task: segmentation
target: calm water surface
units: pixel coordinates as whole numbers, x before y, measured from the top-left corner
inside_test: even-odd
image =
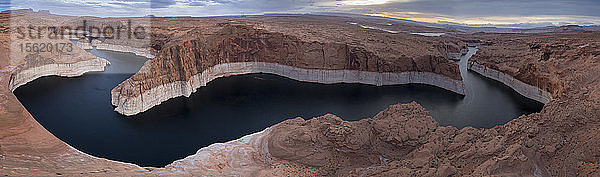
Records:
[[[475,73],[466,71],[466,57],[460,62],[462,75],[465,81],[467,96],[462,96],[436,87],[416,84],[379,87],[359,84],[318,84],[301,82],[270,74],[252,74],[216,79],[200,89],[189,98],[180,97],[172,99],[141,114],[131,117],[125,117],[113,111],[109,91],[137,71],[147,59],[128,53],[92,50],[94,55],[107,59],[112,63],[104,72],[89,73],[77,78],[44,77],[22,86],[15,91],[16,95],[38,122],[60,139],[80,150],[95,156],[133,163],[143,166],[151,166],[160,167],[195,153],[200,148],[215,143],[237,139],[245,135],[260,131],[284,120],[297,117],[310,118],[330,113],[337,115],[346,120],[357,120],[373,116],[390,105],[415,101],[424,106],[441,125],[449,125],[459,127],[471,126],[479,128],[488,128],[503,124],[516,117],[541,110],[542,104],[523,97],[500,83],[486,79]],[[473,49],[468,56],[474,54]]]

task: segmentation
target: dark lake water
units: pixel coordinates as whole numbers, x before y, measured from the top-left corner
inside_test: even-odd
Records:
[[[301,82],[270,74],[252,74],[216,79],[200,89],[189,98],[181,97],[172,99],[141,114],[131,117],[125,117],[113,111],[109,91],[137,71],[147,59],[127,53],[93,50],[93,54],[111,61],[105,72],[93,72],[77,78],[44,77],[20,87],[14,93],[33,116],[47,129],[60,139],[83,152],[100,157],[133,163],[143,166],[161,167],[175,160],[194,154],[199,149],[214,143],[230,141],[261,130],[287,119],[297,117],[310,118],[330,113],[337,115],[346,120],[357,120],[373,116],[390,105],[415,101],[424,106],[441,125],[449,125],[459,127],[471,126],[479,128],[488,128],[505,123],[521,115],[540,111],[543,105],[521,96],[509,88],[497,82],[483,78],[475,73],[466,71],[466,56],[461,62],[461,70],[466,86],[467,97],[436,87],[416,84],[388,86],[381,87],[359,84],[318,84]]]

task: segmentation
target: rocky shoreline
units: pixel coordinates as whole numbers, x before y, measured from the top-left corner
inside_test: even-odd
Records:
[[[188,96],[198,88],[219,77],[252,73],[271,73],[301,81],[324,83],[359,83],[377,85],[386,85],[419,83],[437,86],[464,95],[464,88],[457,64],[448,59],[448,53],[460,52],[463,42],[447,38],[435,38],[406,34],[391,34],[375,30],[361,29],[363,33],[353,30],[343,30],[349,27],[357,28],[342,21],[335,21],[336,25],[322,21],[306,21],[299,24],[302,28],[290,29],[288,24],[275,22],[241,22],[229,21],[224,23],[203,22],[204,26],[197,27],[189,33],[194,35],[171,36],[161,33],[155,34],[164,38],[153,38],[153,46],[160,49],[160,55],[144,64],[140,71],[113,89],[111,99],[116,111],[129,116],[145,111],[162,102],[175,97]],[[313,31],[315,26],[329,30],[321,31]],[[405,41],[407,43],[388,42],[387,40]],[[163,31],[172,31],[171,26]],[[330,35],[344,32],[344,35]],[[309,32],[314,35],[306,36]],[[334,29],[338,32],[329,31]]]
[[[307,69],[265,62],[238,62],[236,63],[228,63],[216,65],[205,70],[199,74],[192,76],[186,81],[178,81],[161,85],[145,91],[140,95],[133,97],[127,97],[120,95],[121,91],[117,87],[111,91],[112,99],[112,104],[116,106],[115,111],[128,116],[134,115],[143,112],[172,98],[183,96],[188,97],[198,89],[216,78],[253,73],[263,73],[274,74],[300,81],[328,84],[337,83],[357,83],[381,86],[383,85],[412,84],[414,83],[432,85],[460,94],[464,95],[464,85],[462,81],[453,79],[448,77],[433,73],[425,72],[417,72],[383,73],[363,71],[341,70]]]
[[[62,63],[48,64],[36,67],[30,68],[17,72],[10,78],[10,82],[8,86],[11,91],[15,90],[19,87],[38,78],[46,76],[78,77],[88,72],[100,71],[104,71],[105,66],[109,65],[111,63],[104,59],[100,58],[96,58],[96,59],[80,61],[73,63]]]
[[[222,143],[215,143],[200,149],[194,154],[179,160],[177,160],[163,168],[150,168],[153,174],[169,176],[178,175],[196,175],[201,174],[206,175],[229,176],[242,176],[250,174],[254,174],[262,170],[267,169],[264,163],[266,161],[274,162],[268,151],[268,138],[272,128],[266,128],[265,130],[244,136],[238,139]]]
[[[520,94],[526,97],[542,103],[546,104],[552,100],[552,97],[550,93],[535,86],[530,85],[523,82],[517,79],[512,76],[494,69],[489,68],[474,61],[470,61],[468,64],[468,69],[477,73],[485,77],[498,81],[511,88]]]
[[[78,47],[84,50],[92,50],[93,48],[92,44],[88,42],[81,42],[77,41],[75,42],[74,42]]]

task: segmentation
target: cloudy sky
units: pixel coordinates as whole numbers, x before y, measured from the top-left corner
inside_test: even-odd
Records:
[[[500,25],[522,24],[519,26],[539,26],[572,24],[589,25],[593,24],[600,25],[600,0],[463,0],[11,0],[0,0],[0,10],[12,9],[31,8],[35,10],[45,9],[57,14],[67,15],[116,16],[143,16],[149,14],[160,16],[210,16],[271,13],[299,13],[322,12],[337,12],[363,14],[392,17],[420,21],[436,23],[457,23],[475,25],[487,24]]]

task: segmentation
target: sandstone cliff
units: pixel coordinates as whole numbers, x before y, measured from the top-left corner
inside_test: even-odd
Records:
[[[535,86],[549,93],[552,98],[544,107],[541,113],[519,118],[511,122],[520,122],[528,127],[520,130],[530,129],[521,137],[526,148],[539,154],[540,161],[545,163],[544,168],[551,176],[599,175],[597,170],[600,152],[597,140],[599,123],[597,119],[600,115],[600,93],[600,84],[597,79],[600,74],[598,61],[600,60],[600,33],[594,32],[587,32],[583,33],[514,34],[483,34],[471,36],[488,42],[487,46],[472,58],[472,61],[492,69],[497,70],[512,76],[527,84]]]
[[[577,59],[584,56],[583,50],[576,51],[583,48],[578,47],[586,44],[585,40],[592,40],[584,37],[573,35],[564,38],[556,37],[560,34],[552,33],[550,34],[523,35],[505,34],[500,36],[491,34],[480,36],[490,41],[484,50],[482,50],[469,61],[471,61],[512,76],[526,83],[537,87],[544,91],[548,92],[554,97],[559,97],[564,94],[564,90],[566,86],[563,80],[556,75],[559,71],[559,66],[572,63],[564,60],[573,57]],[[559,61],[553,62],[547,61],[551,59]],[[584,36],[591,35],[586,33]]]
[[[54,136],[38,123],[21,104],[11,92],[17,87],[42,76],[57,75],[71,77],[92,71],[103,71],[108,62],[103,59],[98,58],[75,46],[71,52],[23,52],[17,46],[24,43],[70,43],[65,39],[28,39],[18,40],[9,32],[16,26],[27,26],[31,23],[41,25],[60,24],[66,17],[19,14],[11,17],[7,15],[0,15],[0,25],[2,29],[0,36],[0,174],[8,176],[52,176],[65,174],[87,176],[87,175],[114,174],[119,171],[126,171],[133,172],[146,170],[134,165],[111,161],[90,156],[75,149]]]
[[[359,31],[343,30],[348,27],[359,28],[349,24],[327,24],[322,21],[296,22],[299,24],[292,29],[287,23],[264,22],[228,21],[190,30],[187,35],[174,39],[163,46],[157,58],[145,64],[139,72],[112,90],[112,104],[117,106],[116,111],[126,115],[133,115],[147,110],[156,105],[173,97],[188,96],[198,88],[216,77],[257,72],[273,73],[305,81],[326,83],[337,82],[348,82],[380,85],[387,84],[420,83],[438,86],[464,95],[464,87],[456,64],[447,59],[448,52],[460,52],[462,42],[441,38],[435,38],[406,34],[391,34],[382,31],[361,29]],[[403,73],[404,72],[419,72],[415,74],[407,74],[406,78],[386,75]],[[240,66],[225,65],[236,63],[256,63]],[[393,82],[393,79],[408,80],[407,82]],[[277,65],[260,67],[264,63]],[[286,70],[285,66],[293,67],[293,70]],[[321,78],[338,78],[325,81]],[[437,74],[432,77],[429,73]],[[386,78],[392,82],[385,82]],[[355,73],[349,71],[361,71]],[[340,71],[334,73],[329,71]]]

